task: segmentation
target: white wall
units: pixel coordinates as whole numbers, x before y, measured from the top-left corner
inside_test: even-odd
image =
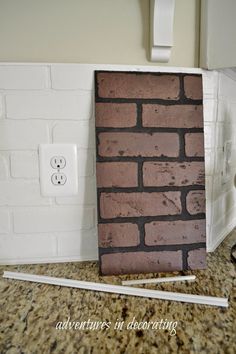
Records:
[[[82,65],[32,64],[17,65],[15,64],[7,65],[1,64],[0,69],[0,259],[1,263],[17,263],[97,259],[96,208],[95,157],[95,135],[93,105],[93,75],[95,69],[191,72],[201,73],[201,69],[169,68],[149,66]],[[76,143],[78,147],[79,194],[71,198],[46,198],[41,196],[39,183],[38,144],[43,143]],[[215,132],[216,122],[216,111],[218,74],[214,72],[203,71],[204,93],[205,145],[206,153],[207,197],[207,236],[208,248],[211,249],[218,235],[212,225],[213,200],[211,190],[214,168],[214,152]],[[214,214],[214,223],[219,220],[218,215]],[[233,92],[231,85],[228,89]]]
[[[234,79],[224,74],[229,71],[216,73],[218,85],[216,84],[217,91],[216,95],[217,101],[215,119],[211,122],[211,127],[214,137],[213,147],[212,151],[214,155],[214,167],[213,174],[209,178],[209,187],[211,184],[211,190],[209,190],[209,198],[208,202],[212,205],[211,225],[210,234],[210,249],[213,251],[224,238],[236,225],[236,193],[235,184],[236,162],[236,76],[234,73]],[[223,152],[224,143],[228,141],[232,141],[232,152],[230,162],[230,176],[228,182],[222,184]]]
[[[149,0],[19,0],[0,0],[0,61],[17,62],[46,62],[97,63],[153,65],[149,60]],[[200,0],[176,0],[174,23],[174,47],[169,65],[174,66],[198,67],[199,52],[199,22]]]

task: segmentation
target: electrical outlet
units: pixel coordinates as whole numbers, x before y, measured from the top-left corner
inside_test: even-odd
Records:
[[[67,178],[65,174],[63,173],[54,173],[51,178],[53,184],[55,185],[59,185],[61,186],[65,184],[67,180]]]
[[[51,164],[52,168],[57,169],[63,169],[66,165],[66,158],[65,160],[64,156],[54,156],[51,160]]]
[[[65,196],[72,196],[77,194],[78,190],[77,156],[77,148],[75,144],[41,144],[39,147],[40,171],[40,178],[41,194],[44,196],[52,196],[56,197]]]

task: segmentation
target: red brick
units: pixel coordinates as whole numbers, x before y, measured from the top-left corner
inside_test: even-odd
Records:
[[[179,91],[180,87],[179,78],[174,75],[163,74],[159,75],[154,74],[120,73],[104,73],[97,73],[98,91],[98,96],[106,98],[140,98],[144,99],[153,98],[177,100],[179,97]]]
[[[181,162],[183,163],[175,162],[144,162],[143,167],[143,182],[144,186],[174,186],[197,185],[205,185],[204,162]]]
[[[174,133],[155,133],[151,134],[145,133],[114,132],[104,132],[99,134],[99,145],[98,150],[100,156],[141,156],[145,157],[152,156],[157,156],[178,157],[179,153],[179,139],[178,134]]]
[[[195,157],[200,157],[204,156],[204,137],[203,133],[188,133],[186,134],[185,135],[185,150],[186,156],[192,157],[197,156]]]
[[[128,223],[112,223],[110,224],[99,224],[98,226],[99,238],[99,247],[103,247],[107,248],[112,247],[122,247],[137,246],[139,243],[139,232],[138,227],[136,224]]]
[[[197,243],[206,241],[206,226],[205,219],[200,220],[189,220],[181,221],[183,220],[173,221],[156,221],[149,223],[145,224],[145,244],[149,246],[163,245],[182,244],[186,244]]]
[[[142,123],[144,127],[149,127],[186,128],[202,128],[203,124],[203,109],[202,105],[171,105],[147,104],[143,104]]]
[[[172,215],[181,214],[182,209],[180,197],[182,193],[178,192],[156,192],[148,193],[144,192],[136,193],[101,193],[100,200],[100,213],[102,218],[130,217],[150,216],[167,215]]]
[[[200,213],[205,213],[205,191],[203,190],[193,190],[195,191],[191,191],[187,194],[186,201],[186,207],[188,211],[191,215],[194,215]]]
[[[110,254],[106,254],[101,256],[101,266],[102,274],[106,275],[110,274],[142,273],[154,272],[158,272],[165,271],[163,272],[182,270],[182,251],[163,251],[161,252],[131,252]]]
[[[206,263],[206,249],[204,248],[199,248],[201,249],[196,249],[188,252],[188,265],[190,269],[205,269],[207,264]]]
[[[137,111],[136,104],[130,103],[96,103],[95,109],[96,113],[96,126],[99,127],[133,127],[136,125],[137,115]]]
[[[138,168],[137,163],[133,162],[102,162],[96,164],[97,186],[100,187],[136,187],[138,184]]]
[[[184,77],[184,87],[185,95],[187,98],[194,99],[202,99],[203,90],[202,87],[202,76],[193,76],[189,75]]]

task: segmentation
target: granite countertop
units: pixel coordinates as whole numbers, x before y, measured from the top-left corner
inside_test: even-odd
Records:
[[[0,352],[10,354],[22,353],[29,354],[66,353],[70,354],[83,353],[149,353],[215,353],[234,354],[236,350],[236,307],[235,280],[236,270],[235,266],[230,260],[230,247],[236,240],[236,231],[233,231],[214,253],[207,255],[208,270],[185,272],[179,272],[174,274],[195,274],[197,278],[196,282],[153,285],[144,286],[147,288],[218,296],[229,296],[229,308],[221,308],[194,304],[190,304],[121,295],[101,293],[69,288],[11,280],[0,278]],[[98,281],[115,284],[120,284],[121,280],[143,278],[157,276],[157,274],[101,277],[98,274],[98,267],[96,262],[83,262],[77,263],[7,266],[0,266],[0,275],[4,270],[24,272],[91,281]],[[151,329],[147,330],[139,329],[130,329],[114,330],[114,324],[117,319],[124,321],[124,327],[135,317],[137,321],[177,321],[176,335],[171,336],[168,330]],[[100,321],[111,322],[110,328],[91,330],[66,329],[62,330],[55,328],[58,322],[65,322],[69,317],[71,321]],[[158,276],[173,276],[173,273],[159,273]]]

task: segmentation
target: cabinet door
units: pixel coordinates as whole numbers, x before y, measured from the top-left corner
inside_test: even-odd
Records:
[[[201,35],[200,58],[200,66],[209,69],[214,69],[232,67],[236,67],[236,0],[201,0]]]

